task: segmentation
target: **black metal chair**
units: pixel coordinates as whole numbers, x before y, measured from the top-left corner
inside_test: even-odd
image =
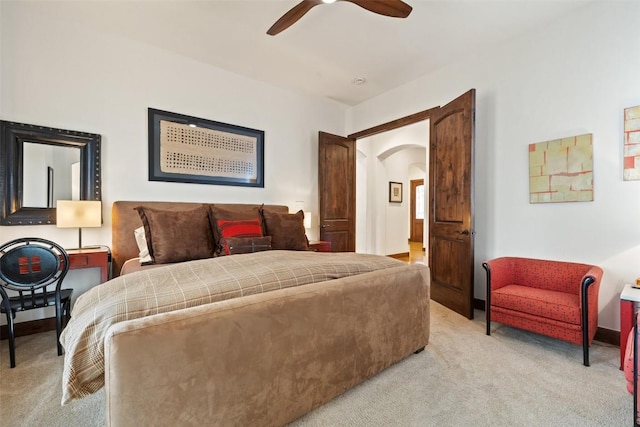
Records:
[[[17,312],[47,307],[55,305],[56,311],[56,326],[58,355],[62,355],[62,347],[59,340],[63,327],[63,316],[66,324],[70,318],[70,306],[72,289],[61,289],[62,282],[69,269],[69,259],[65,250],[57,244],[48,240],[37,238],[21,238],[6,243],[0,246],[0,293],[2,297],[2,303],[0,311],[6,313],[9,334],[10,364],[11,368],[15,368],[15,350],[14,319]],[[7,289],[11,291],[12,297],[7,293]]]

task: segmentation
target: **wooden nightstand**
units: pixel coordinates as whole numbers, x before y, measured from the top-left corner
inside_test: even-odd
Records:
[[[309,244],[309,248],[312,250],[319,252],[332,252],[331,242],[329,241],[310,241]]]
[[[111,262],[111,253],[109,247],[103,246],[98,247],[93,247],[78,249],[70,249],[66,250],[69,257],[69,266],[70,270],[92,268],[100,268],[100,283],[104,283],[111,278],[110,270]]]

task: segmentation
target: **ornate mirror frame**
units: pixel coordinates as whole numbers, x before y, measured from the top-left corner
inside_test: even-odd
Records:
[[[56,224],[56,209],[23,206],[24,143],[33,143],[75,148],[80,149],[80,200],[101,200],[100,135],[82,132],[4,121],[0,121],[0,225],[23,225]]]

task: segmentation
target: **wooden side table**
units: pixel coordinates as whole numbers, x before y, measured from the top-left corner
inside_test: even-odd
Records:
[[[332,252],[331,242],[329,241],[310,241],[309,244],[309,248],[312,250],[319,252]]]
[[[627,340],[628,336],[634,325],[634,319],[636,311],[640,306],[640,288],[633,288],[631,284],[625,284],[620,296],[620,370],[624,369],[624,358],[626,350]]]
[[[66,250],[69,257],[69,270],[92,268],[100,268],[100,283],[103,283],[110,279],[111,275],[110,269],[111,263],[111,253],[109,247],[103,246],[98,247],[93,247],[78,249],[70,249]]]

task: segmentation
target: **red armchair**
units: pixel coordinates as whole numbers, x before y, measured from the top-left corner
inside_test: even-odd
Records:
[[[598,318],[598,294],[603,271],[599,266],[568,262],[512,257],[503,257],[483,262],[487,277],[486,310],[486,334],[490,336],[492,320],[503,324],[537,333],[583,346],[583,364],[589,367],[589,347],[597,330]]]

